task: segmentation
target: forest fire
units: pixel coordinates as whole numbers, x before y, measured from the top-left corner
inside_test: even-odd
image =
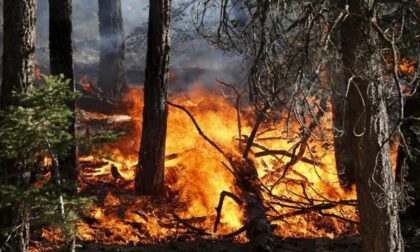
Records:
[[[111,154],[106,157],[85,156],[80,158],[82,183],[82,193],[97,193],[98,200],[88,213],[85,219],[79,223],[79,236],[81,240],[113,244],[154,243],[183,236],[191,239],[197,234],[219,237],[234,232],[243,226],[243,210],[232,199],[227,199],[223,207],[220,227],[217,232],[211,232],[216,216],[216,209],[221,191],[236,193],[232,174],[223,166],[224,157],[205,141],[196,130],[194,125],[183,111],[171,108],[169,114],[167,142],[166,169],[167,201],[154,203],[147,197],[133,197],[133,183],[140,141],[139,137],[141,130],[142,92],[140,88],[130,87],[124,100],[124,107],[129,108],[126,114],[131,118],[131,131],[115,143],[109,144],[105,147]],[[271,202],[269,213],[275,226],[275,233],[282,237],[327,237],[332,238],[343,235],[352,235],[358,232],[357,222],[358,218],[355,208],[356,192],[342,189],[339,184],[335,164],[331,134],[325,132],[325,140],[311,143],[311,153],[307,154],[301,161],[286,172],[283,179],[279,183],[274,171],[283,166],[291,157],[289,152],[295,143],[299,126],[291,125],[286,133],[286,124],[280,121],[276,128],[284,131],[262,128],[256,139],[253,154],[261,180],[267,185],[272,185],[264,194],[268,202]],[[222,95],[205,89],[196,84],[190,92],[179,94],[171,98],[174,103],[183,105],[191,112],[205,134],[232,155],[239,155],[239,142],[235,107]],[[243,138],[252,130],[253,118],[251,109],[243,109],[241,118]],[[117,109],[114,115],[108,116],[96,113],[84,114],[85,120],[108,117],[121,117],[123,113]],[[246,241],[244,234],[235,238],[240,241]],[[275,150],[279,153],[264,153],[268,150]],[[281,201],[270,200],[273,196]],[[329,124],[328,117],[324,123]]]
[[[0,0],[4,28],[0,45],[3,50],[0,95],[0,252],[89,251],[206,251],[259,252],[292,251],[390,251],[420,251],[420,116],[418,22],[419,1],[320,1],[297,1],[163,0],[159,1],[115,0],[92,1]]]

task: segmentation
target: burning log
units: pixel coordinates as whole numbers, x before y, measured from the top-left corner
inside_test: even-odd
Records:
[[[130,116],[126,115],[109,115],[98,113],[94,113],[82,110],[79,110],[78,117],[79,122],[85,124],[90,127],[94,128],[98,128],[105,125],[114,125],[123,126],[132,122],[132,118]]]
[[[109,163],[104,161],[90,160],[85,160],[81,159],[80,161],[79,159],[79,165],[84,168],[85,167],[91,169],[101,168],[102,167],[108,164]]]
[[[82,109],[88,111],[92,112],[96,112],[106,114],[112,114],[117,107],[123,109],[125,109],[120,107],[126,105],[118,98],[110,97],[105,94],[102,90],[94,86],[92,83],[85,79],[82,79],[76,87],[78,91],[82,93],[83,96],[77,100],[77,106]]]

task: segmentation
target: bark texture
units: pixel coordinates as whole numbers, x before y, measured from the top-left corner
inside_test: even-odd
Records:
[[[248,158],[245,159],[242,159],[233,163],[236,169],[236,184],[241,192],[241,198],[245,204],[244,210],[246,222],[246,232],[247,236],[250,241],[251,248],[250,251],[261,252],[273,251],[274,236],[269,222],[266,215],[266,209],[263,202],[264,202],[263,196],[261,193],[261,183],[259,179],[257,170],[253,161]]]
[[[401,234],[398,207],[397,192],[392,173],[392,168],[389,143],[388,139],[389,133],[388,117],[384,95],[384,88],[380,83],[360,81],[358,85],[366,102],[366,116],[364,119],[366,126],[365,134],[359,140],[357,146],[359,150],[357,158],[358,164],[357,168],[356,183],[359,206],[359,210],[361,225],[361,234],[364,251],[404,251],[403,240]]]
[[[168,111],[166,102],[167,98],[169,57],[170,45],[171,0],[154,0],[150,2],[149,16],[148,43],[146,65],[144,91],[144,102],[142,134],[139,156],[139,165],[136,177],[136,187],[137,193],[144,195],[162,195],[164,190],[164,172],[165,148],[167,125],[167,117]]]
[[[354,65],[356,61],[358,46],[361,42],[362,37],[358,29],[361,27],[361,20],[353,16],[349,16],[342,25],[338,36],[335,38],[340,46],[340,53],[342,61],[342,68],[334,73],[335,80],[333,88],[333,113],[334,127],[339,130],[335,139],[335,149],[336,165],[341,185],[345,188],[350,188],[355,182],[355,174],[356,162],[355,158],[357,151],[356,145],[357,141],[357,136],[363,131],[362,120],[358,112],[362,109],[361,98],[355,85],[351,85],[351,80],[355,72]],[[358,0],[349,1],[350,9],[354,12],[361,12]],[[344,9],[347,1],[339,1],[334,5],[340,9]]]
[[[63,74],[65,78],[70,80],[70,86],[71,90],[75,91],[73,60],[72,37],[72,0],[49,0],[49,30],[50,64],[50,69],[51,75],[58,75]],[[68,154],[67,158],[60,160],[60,164],[63,169],[63,177],[75,182],[77,178],[77,162],[76,147],[73,147]],[[75,136],[75,119],[73,118],[69,131],[71,135]],[[69,107],[71,111],[75,111],[75,103],[70,103]]]
[[[380,63],[377,53],[366,45],[377,45],[378,40],[369,23],[360,17],[368,17],[373,6],[370,0],[354,0],[348,1],[351,18],[341,29],[341,36],[342,58],[344,70],[350,77],[350,90],[346,101],[347,121],[354,121],[352,127],[346,128],[351,135],[348,144],[352,144],[353,148],[347,155],[354,158],[355,162],[351,161],[357,190],[363,251],[404,251],[403,240],[401,235],[396,188],[392,173],[389,139],[389,122],[385,100],[384,83],[380,81],[381,75]]]
[[[16,103],[11,96],[12,90],[23,91],[27,90],[34,80],[35,62],[35,28],[36,0],[4,0],[4,32],[3,77],[1,100],[1,108]]]
[[[4,31],[3,76],[3,81],[1,89],[1,95],[0,108],[3,109],[10,105],[16,105],[17,101],[12,96],[12,90],[26,92],[34,82],[35,62],[35,44],[36,32],[35,25],[37,0],[4,0]],[[17,231],[14,239],[9,242],[10,246],[20,251],[26,252],[29,248],[30,208],[24,201],[13,206],[12,209],[5,210],[6,213],[1,213],[2,225],[8,226],[12,224],[20,227]],[[1,165],[2,173],[9,175],[18,174],[2,182],[12,184],[20,188],[26,187],[30,181],[30,171],[25,170],[25,167],[16,167],[14,160],[2,160]]]
[[[100,61],[98,85],[105,93],[112,96],[121,94],[122,90],[126,83],[126,72],[124,64],[125,56],[125,48],[123,22],[121,7],[121,0],[98,0],[99,10],[98,14],[99,20],[100,48]]]
[[[406,138],[411,157],[401,145],[398,153],[396,175],[397,181],[402,181],[403,179],[411,185],[415,189],[408,194],[413,197],[414,205],[409,207],[402,215],[403,219],[411,222],[413,221],[420,221],[420,169],[419,164],[420,160],[419,156],[420,148],[420,138],[419,134],[420,126],[420,122],[416,120],[407,120],[401,125],[401,130],[405,138]],[[415,95],[406,98],[406,102],[404,106],[405,117],[420,117],[420,95],[416,92]]]

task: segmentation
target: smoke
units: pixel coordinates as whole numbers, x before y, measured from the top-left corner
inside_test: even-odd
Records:
[[[171,58],[171,69],[176,72],[177,78],[171,82],[170,90],[183,90],[188,89],[189,85],[199,82],[206,84],[213,84],[217,78],[232,82],[237,82],[243,78],[244,69],[243,64],[238,57],[209,46],[206,41],[197,35],[193,24],[194,12],[194,0],[173,0],[174,17],[172,21],[171,40],[172,53]],[[73,40],[75,71],[76,78],[80,78],[86,74],[95,80],[99,63],[99,43],[98,0],[73,0]],[[148,17],[148,0],[121,0],[123,21],[127,47],[126,56],[126,65],[129,83],[143,83],[145,66]],[[37,21],[37,63],[44,73],[49,73],[48,26],[49,15],[48,6],[48,0],[38,0]],[[1,8],[4,2],[0,0]],[[1,20],[3,12],[1,11]],[[0,43],[2,48],[2,40]]]

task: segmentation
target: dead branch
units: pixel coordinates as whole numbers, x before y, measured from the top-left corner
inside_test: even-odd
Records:
[[[263,150],[265,151],[255,153],[255,157],[273,156],[280,155],[286,156],[292,158],[293,158],[293,154],[288,152],[284,150]],[[317,166],[320,166],[323,165],[315,160],[304,157],[302,157],[300,161],[306,163]]]
[[[223,239],[228,239],[236,236],[246,231],[247,227],[245,224],[244,226],[243,226],[239,229],[238,230],[228,234],[222,236]]]
[[[221,212],[223,207],[224,200],[226,196],[229,197],[234,200],[237,204],[241,206],[242,204],[242,200],[231,192],[223,191],[222,191],[220,195],[219,202],[218,206],[216,207],[217,215],[213,230],[213,232],[217,232],[218,224],[219,226],[221,216]]]
[[[166,103],[171,106],[179,109],[183,111],[189,116],[193,123],[195,127],[201,136],[211,145],[220,153],[221,153],[227,160],[229,156],[213,141],[208,137],[206,136],[191,113],[184,107],[180,105],[175,104],[171,102],[167,101]]]
[[[248,157],[248,155],[254,142],[259,127],[264,119],[265,114],[269,108],[269,104],[267,103],[266,103],[259,113],[257,117],[256,121],[249,137],[245,148],[242,156],[245,159],[249,158]]]
[[[356,221],[351,220],[338,215],[329,213],[325,213],[321,211],[319,211],[319,214],[326,217],[336,218],[346,222],[348,222],[352,224],[359,225],[360,223]]]
[[[199,228],[195,227],[191,225],[185,220],[181,218],[177,215],[174,213],[172,213],[173,216],[175,220],[185,226],[185,227],[190,229],[196,232],[201,235],[210,236],[211,234]]]
[[[288,218],[305,214],[312,212],[317,212],[323,210],[331,209],[339,205],[340,204],[331,203],[327,203],[325,204],[320,204],[316,205],[306,208],[301,209],[296,211],[291,212],[276,216],[271,219],[271,221],[280,220],[286,218]]]

